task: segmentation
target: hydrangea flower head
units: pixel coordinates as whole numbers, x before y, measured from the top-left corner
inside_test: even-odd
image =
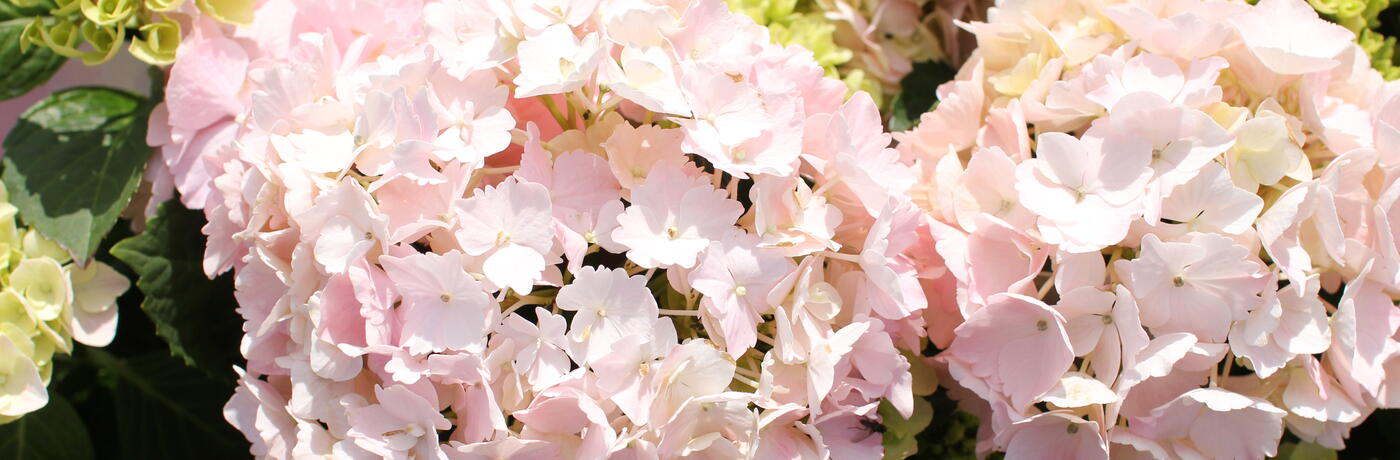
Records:
[[[913,416],[912,363],[926,329],[919,212],[907,195],[917,170],[892,147],[870,95],[847,92],[806,50],[772,42],[769,30],[729,10],[722,0],[519,1],[436,0],[424,3],[344,3],[333,10],[385,21],[336,22],[324,9],[274,0],[257,5],[251,28],[201,23],[175,61],[168,98],[151,121],[167,176],[156,182],[156,197],[179,195],[208,218],[207,275],[232,270],[245,324],[245,370],[225,412],[262,457],[477,458],[484,456],[642,457],[747,457],[793,445],[810,452],[879,452],[879,438],[857,441],[823,433],[851,426],[885,400]],[[871,24],[912,42],[920,25],[891,20]],[[203,68],[220,69],[217,94],[198,84]],[[86,290],[74,285],[73,294],[87,311]],[[908,72],[896,62],[881,77]],[[875,65],[884,51],[865,49]]]

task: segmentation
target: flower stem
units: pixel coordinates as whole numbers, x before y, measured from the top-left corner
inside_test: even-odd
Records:
[[[658,310],[659,314],[665,315],[678,316],[699,316],[698,310],[692,310],[670,309],[660,308]]]
[[[541,96],[538,96],[562,130],[569,130],[568,121],[560,111],[550,96],[551,95],[545,95]]]

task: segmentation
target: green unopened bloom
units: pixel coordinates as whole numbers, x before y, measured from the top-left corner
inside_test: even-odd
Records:
[[[50,10],[50,14],[55,17],[62,17],[70,15],[76,12],[80,9],[80,2],[83,0],[55,0],[56,9]]]
[[[824,17],[820,11],[799,11],[799,0],[726,0],[732,10],[746,14],[758,24],[768,28],[773,42],[785,45],[799,45],[811,51],[814,59],[826,72],[827,76],[838,77],[837,67],[850,61],[853,55],[851,51],[841,47],[835,41],[836,25]]]
[[[79,0],[81,13],[92,23],[102,26],[106,26],[121,23],[130,18],[140,5],[139,0]]]
[[[197,0],[196,4],[201,11],[222,22],[243,26],[250,26],[254,18],[255,1],[251,0]]]
[[[1320,13],[1335,16],[1341,18],[1347,18],[1357,16],[1364,12],[1367,6],[1367,2],[1363,0],[1308,0],[1312,7]]]
[[[786,44],[795,44],[803,46],[812,51],[816,62],[824,68],[830,69],[847,62],[852,58],[852,52],[835,44],[835,38],[836,26],[817,15],[800,15],[793,18],[786,24],[773,24],[769,26],[774,41]]]
[[[84,64],[91,66],[98,65],[107,61],[114,57],[124,40],[124,28],[121,24],[103,26],[90,22],[85,22],[81,27],[84,38],[93,49],[85,52],[80,56]]]
[[[149,64],[160,66],[168,65],[174,62],[176,56],[176,52],[181,40],[181,29],[179,24],[171,19],[162,22],[146,24],[140,27],[141,37],[132,40],[129,51],[133,56]]]
[[[1394,60],[1396,37],[1386,37],[1369,29],[1363,30],[1358,38],[1358,43],[1369,56],[1373,67],[1380,72],[1386,80],[1393,80],[1400,76],[1400,67],[1395,66]]]
[[[84,53],[76,48],[81,44],[82,37],[78,25],[64,18],[55,18],[54,24],[40,24],[36,27],[41,43],[50,48],[56,53],[66,57],[79,57]],[[36,23],[43,19],[35,19]]]
[[[44,22],[42,18],[36,17],[27,24],[21,32],[19,44],[19,49],[21,53],[27,53],[30,46],[38,45],[46,47],[42,30],[44,26]]]
[[[173,11],[184,4],[184,0],[146,0],[144,2],[146,9],[157,12],[168,12]]]
[[[848,88],[848,93],[852,93],[858,91],[864,91],[870,94],[873,100],[877,106],[883,104],[883,89],[878,80],[867,78],[863,70],[857,69],[852,69],[842,80]]]

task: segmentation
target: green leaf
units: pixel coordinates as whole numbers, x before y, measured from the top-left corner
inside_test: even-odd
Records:
[[[47,405],[39,410],[28,414],[8,424],[0,425],[0,458],[35,460],[78,460],[94,458],[94,453],[87,431],[82,420],[72,406],[64,398],[57,394],[50,394],[50,399]]]
[[[150,107],[137,95],[109,88],[84,87],[65,90],[52,94],[25,112],[14,129],[6,136],[3,178],[12,203],[17,206],[24,221],[61,245],[81,261],[86,261],[116,222],[121,211],[129,202],[138,185],[151,149],[145,144],[146,125]]]
[[[1285,442],[1281,444],[1278,454],[1275,458],[1286,460],[1336,460],[1338,457],[1338,452],[1319,445],[1314,443],[1303,441],[1299,441],[1295,443],[1291,442]]]
[[[937,100],[936,90],[939,85],[954,78],[956,71],[945,63],[929,61],[922,61],[913,64],[913,70],[900,81],[901,92],[892,100],[893,114],[889,122],[889,130],[894,131],[905,131],[918,125],[921,115],[933,109]]]
[[[136,284],[145,297],[140,306],[155,325],[157,334],[166,340],[173,355],[219,379],[233,378],[231,366],[241,361],[238,353],[242,322],[235,311],[236,301],[233,297],[232,279],[228,274],[211,281],[205,277],[202,267],[204,244],[200,231],[205,222],[202,213],[185,209],[173,200],[159,206],[157,215],[149,221],[143,233],[124,239],[112,247],[111,254],[132,268],[138,277]]]
[[[0,1],[0,21],[6,21],[18,18],[27,18],[47,15],[49,11],[55,7],[52,1],[48,0],[37,1],[33,6],[28,6],[22,7],[17,5],[12,1]]]
[[[200,372],[158,351],[120,359],[99,348],[87,348],[83,353],[97,369],[110,392],[118,423],[103,428],[116,430],[117,458],[194,459],[248,458],[248,444],[241,434],[224,420],[222,408],[233,392],[233,383],[212,380]]]
[[[932,421],[934,409],[930,403],[923,398],[914,398],[914,409],[909,419],[904,419],[888,400],[881,400],[878,412],[886,429],[882,444],[885,449],[885,459],[900,459],[907,458],[916,454],[918,450],[917,435],[926,429]]]
[[[46,82],[65,62],[66,58],[45,47],[32,45],[26,52],[20,52],[20,38],[25,26],[31,22],[32,17],[46,14],[51,5],[38,5],[34,7],[21,8],[8,1],[0,1],[0,69],[6,69],[0,76],[0,101],[15,98]]]

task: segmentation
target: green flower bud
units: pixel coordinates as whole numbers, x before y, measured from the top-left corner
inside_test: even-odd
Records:
[[[197,0],[196,5],[204,13],[222,22],[242,26],[250,26],[254,18],[255,0]]]
[[[849,72],[846,77],[842,79],[848,88],[848,95],[857,91],[865,91],[870,94],[874,102],[878,106],[883,106],[883,89],[878,80],[867,78],[863,70],[855,69]]]
[[[1321,13],[1341,18],[1351,17],[1359,15],[1366,8],[1366,2],[1361,0],[1309,0],[1309,2],[1314,9]]]
[[[124,29],[120,24],[108,26],[102,26],[87,21],[81,27],[83,36],[93,49],[84,53],[80,56],[85,65],[94,66],[103,63],[114,57],[124,40]]]
[[[79,3],[82,14],[91,22],[101,26],[106,26],[125,22],[137,9],[140,5],[139,1],[133,0],[80,0]]]
[[[144,2],[146,9],[157,12],[168,12],[176,10],[182,5],[183,5],[185,0],[146,0]]]
[[[44,42],[42,29],[44,28],[44,20],[40,17],[36,17],[27,24],[21,32],[19,47],[21,53],[27,53],[30,46],[37,44],[40,46],[47,46]],[[4,190],[1,186],[0,190]],[[6,197],[5,201],[9,201]]]
[[[836,45],[834,37],[836,26],[818,15],[797,15],[789,18],[787,25],[773,24],[769,26],[774,41],[779,43],[800,45],[812,51],[818,64],[825,68],[833,68],[849,61],[852,57],[852,52]]]
[[[53,0],[57,8],[50,10],[50,14],[57,17],[61,17],[70,15],[76,12],[80,9],[80,4],[81,0]]]
[[[162,22],[146,24],[139,29],[143,37],[133,39],[129,48],[131,55],[149,64],[159,66],[170,65],[175,60],[176,52],[181,40],[181,28],[177,21],[167,20]]]
[[[56,53],[66,57],[80,57],[83,53],[77,49],[81,42],[82,37],[78,26],[71,21],[63,18],[55,18],[55,22],[51,25],[41,25],[36,27],[42,43]]]

